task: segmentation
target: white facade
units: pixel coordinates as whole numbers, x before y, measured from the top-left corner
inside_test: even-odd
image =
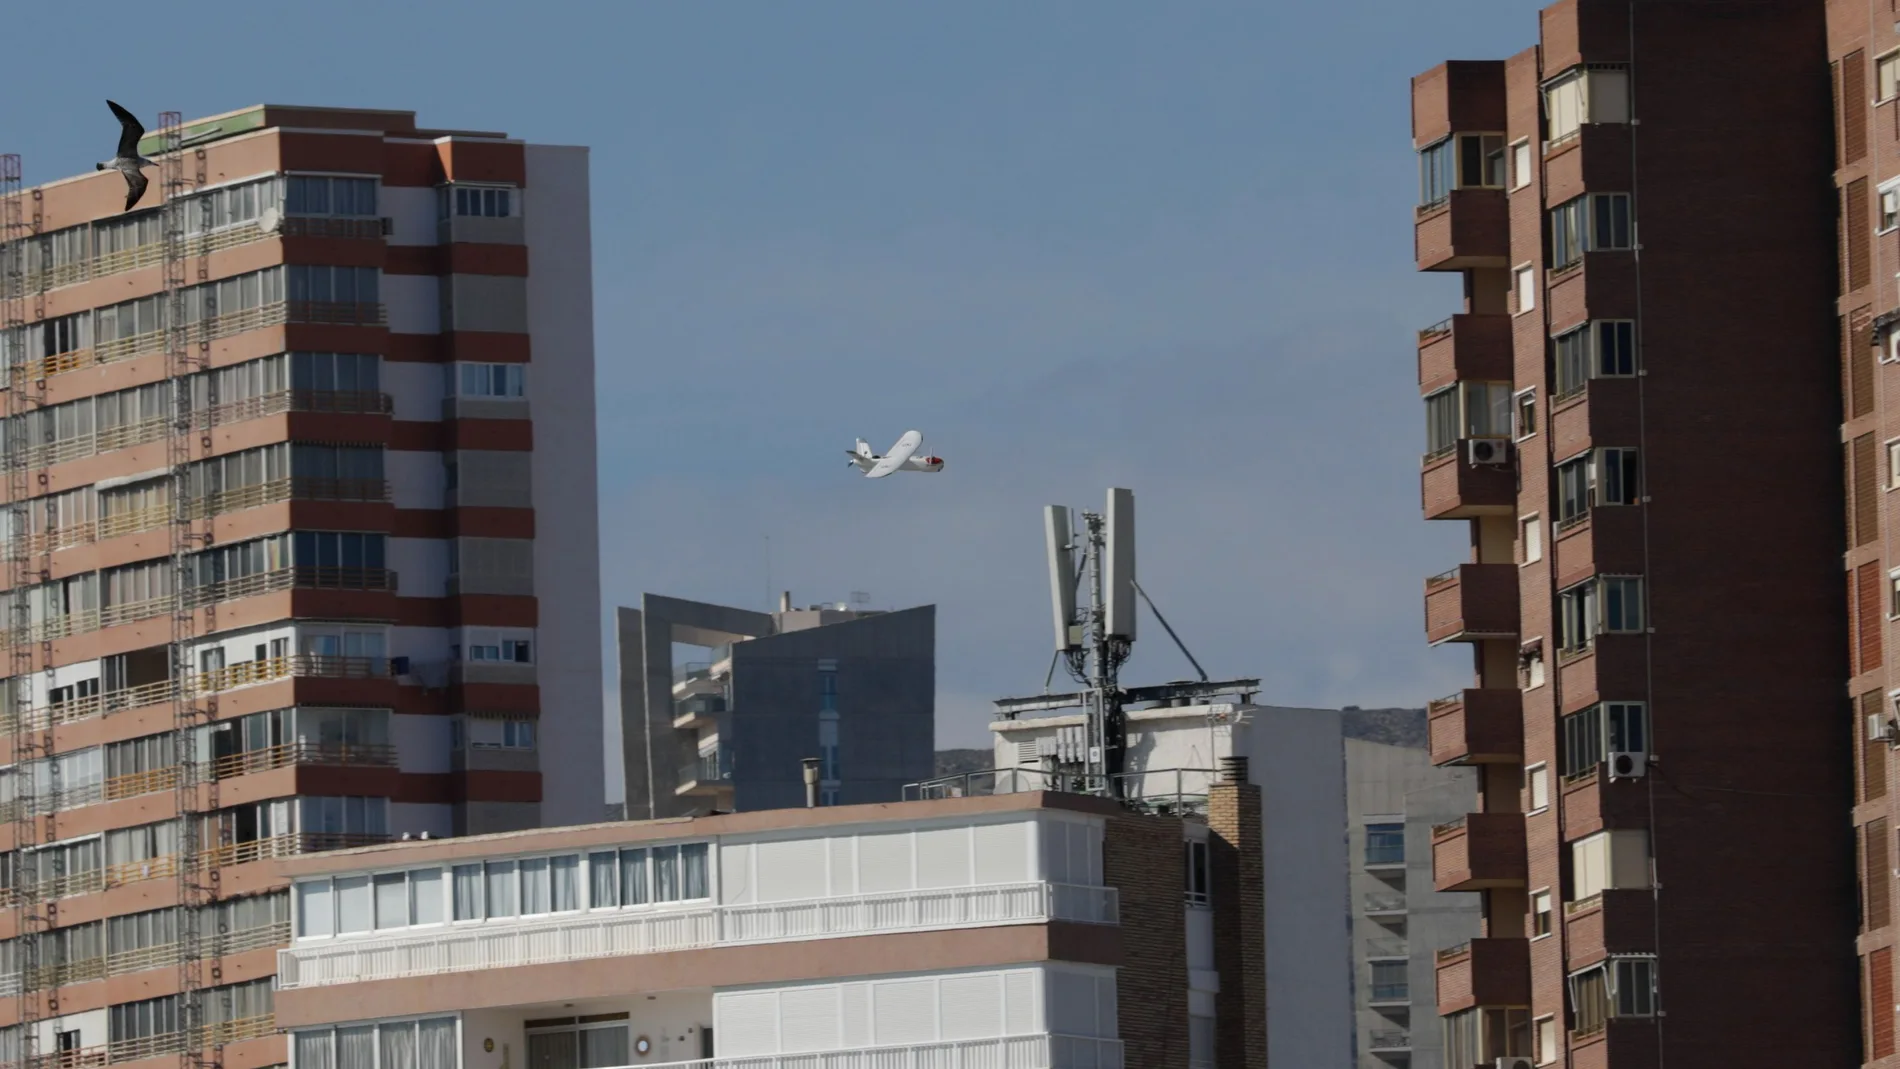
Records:
[[[1342,731],[1339,711],[1216,704],[1133,710],[1128,713],[1128,769],[1133,790],[1150,799],[1205,796],[1224,756],[1248,757],[1249,779],[1262,793],[1269,1064],[1319,1067],[1349,1065],[1354,1041]],[[1084,724],[1077,714],[993,722],[997,768],[1035,768],[1060,731]],[[1211,923],[1195,917],[1191,902],[1188,917],[1192,1026],[1211,1030],[1213,983],[1211,974],[1196,967],[1196,931],[1205,931],[1207,969],[1212,969]]]

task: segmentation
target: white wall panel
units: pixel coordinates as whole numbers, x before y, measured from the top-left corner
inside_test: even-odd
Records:
[[[825,839],[812,838],[761,842],[757,844],[757,897],[762,902],[790,901],[825,897],[827,892],[827,843]]]
[[[937,1037],[937,984],[935,979],[875,981],[872,986],[873,1028],[875,1046],[887,1046],[933,1042]]]
[[[421,597],[438,598],[446,596],[446,585],[448,570],[448,550],[446,540],[390,537],[387,541],[387,566],[397,572],[400,596],[411,598]]]
[[[838,983],[807,983],[716,992],[713,999],[720,1056],[748,1056],[919,1044],[1031,1034],[1041,1029],[1042,979],[1047,965],[1001,970],[969,970],[940,974],[881,977]],[[1113,986],[1113,970],[1080,968],[1066,974],[1072,1006],[1066,1016],[1083,1035],[1096,1034],[1102,1010],[1096,989],[1099,981]],[[1111,1002],[1106,1034],[1114,1036]]]
[[[386,308],[388,326],[391,333],[412,334],[438,334],[442,329],[441,312],[440,279],[434,275],[385,274],[382,278],[382,295]]]
[[[394,715],[391,719],[393,744],[397,747],[400,771],[415,773],[446,773],[450,771],[450,717],[434,715]],[[405,828],[400,830],[420,830]]]
[[[437,191],[432,187],[394,187],[384,186],[378,190],[380,208],[384,215],[392,219],[392,231],[386,238],[389,245],[437,245]]]
[[[1032,880],[1029,854],[1031,825],[1027,822],[976,825],[973,830],[974,880],[975,884],[1017,883]]]
[[[715,1042],[718,1053],[723,1057],[747,1056],[777,1053],[778,1033],[778,991],[716,994],[714,1005]]]
[[[913,889],[912,834],[908,832],[889,832],[858,836],[858,880],[861,893],[869,894]]]
[[[442,417],[442,402],[445,397],[447,380],[444,365],[424,362],[383,360],[381,368],[382,389],[392,397],[393,418],[406,421],[439,421]]]
[[[947,1040],[988,1038],[1004,1034],[1003,990],[1004,978],[1002,974],[990,974],[944,977],[939,982],[939,1005],[940,1039]]]
[[[431,450],[385,450],[385,476],[390,485],[393,505],[400,509],[442,509],[445,505],[446,471],[441,453]]]
[[[798,988],[781,991],[779,999],[779,1053],[791,1053],[836,1050],[842,1046],[841,1011],[841,991],[835,984],[816,987]]]
[[[720,887],[721,903],[742,904],[754,902],[755,886],[753,875],[754,843],[721,844],[719,851]]]

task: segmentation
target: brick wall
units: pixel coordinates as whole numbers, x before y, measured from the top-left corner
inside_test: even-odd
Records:
[[[1103,851],[1105,883],[1118,889],[1124,961],[1116,973],[1119,1034],[1125,1046],[1123,1064],[1131,1069],[1188,1069],[1188,984],[1184,911],[1185,869],[1182,827],[1178,819],[1123,813],[1109,817]]]
[[[1249,783],[1219,783],[1210,787],[1208,809],[1212,895],[1215,917],[1215,959],[1221,985],[1216,999],[1217,1063],[1222,1069],[1265,1069],[1268,1064],[1263,850],[1260,788]]]

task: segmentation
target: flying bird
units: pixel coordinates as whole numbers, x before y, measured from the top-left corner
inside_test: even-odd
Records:
[[[115,102],[108,100],[108,105],[120,122],[122,131],[115,158],[95,165],[97,171],[116,170],[124,176],[128,189],[124,210],[130,210],[140,199],[150,183],[142,173],[142,168],[159,166],[155,162],[140,156],[138,152],[139,143],[146,131],[133,114]]]

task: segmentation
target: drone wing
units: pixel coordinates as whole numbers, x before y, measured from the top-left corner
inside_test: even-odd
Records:
[[[901,468],[914,454],[923,441],[919,431],[911,430],[904,434],[885,456],[881,458],[866,474],[866,478],[882,478]]]

